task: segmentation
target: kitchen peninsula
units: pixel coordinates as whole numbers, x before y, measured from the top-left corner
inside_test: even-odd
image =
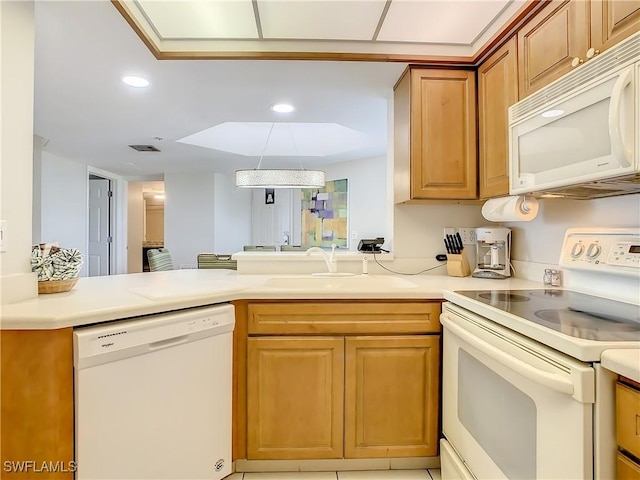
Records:
[[[322,338],[330,338],[342,350],[344,341],[372,338],[384,339],[390,358],[397,358],[406,344],[418,354],[410,361],[431,372],[431,385],[438,385],[439,357],[438,341],[440,329],[438,318],[443,290],[466,288],[529,288],[541,285],[536,282],[518,279],[499,281],[431,275],[405,277],[389,275],[357,275],[342,278],[287,274],[275,275],[244,275],[228,270],[197,270],[193,269],[98,277],[81,278],[73,290],[2,306],[2,443],[3,459],[24,459],[74,461],[73,328],[89,325],[232,301],[236,307],[236,320],[234,358],[234,459],[238,465],[247,458],[276,458],[265,454],[253,456],[250,449],[256,446],[248,426],[261,419],[252,417],[246,406],[261,399],[251,397],[251,380],[246,363],[268,347],[263,340],[271,341],[269,328],[280,328],[277,338],[285,339],[289,321],[285,319],[280,327],[266,316],[267,323],[250,326],[249,308],[275,309],[281,319],[282,308],[308,312],[312,323],[305,332],[295,330],[295,338],[299,339],[314,329],[313,318],[335,333],[322,333]],[[431,394],[430,435],[438,436],[438,387]],[[351,457],[426,456],[417,446],[412,452],[380,453],[365,450]],[[331,326],[327,319],[346,318],[345,313],[357,321]],[[58,472],[42,478],[72,478],[72,472]],[[338,444],[331,458],[343,458],[343,445]],[[432,438],[430,456],[437,463],[437,451]],[[27,478],[14,471],[6,478]],[[336,388],[349,390],[353,384],[348,382]],[[346,349],[369,345],[347,343]],[[249,336],[259,347],[248,345]],[[324,425],[324,418],[319,418],[317,425]],[[345,432],[352,428],[345,423]],[[335,417],[340,410],[330,413]]]

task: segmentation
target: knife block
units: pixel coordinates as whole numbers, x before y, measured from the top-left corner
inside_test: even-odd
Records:
[[[469,276],[471,272],[466,253],[464,248],[460,254],[447,254],[447,263],[446,265],[448,276],[463,277]]]

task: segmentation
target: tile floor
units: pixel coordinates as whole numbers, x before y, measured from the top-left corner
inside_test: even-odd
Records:
[[[420,470],[384,470],[366,471],[322,472],[293,472],[245,473],[236,473],[224,479],[227,480],[440,480],[440,469]]]

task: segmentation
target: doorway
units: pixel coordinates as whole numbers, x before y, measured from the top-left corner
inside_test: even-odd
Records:
[[[113,270],[113,247],[114,213],[112,180],[95,174],[89,173],[89,182],[88,235],[88,263],[87,268],[88,276],[97,276],[110,275]]]

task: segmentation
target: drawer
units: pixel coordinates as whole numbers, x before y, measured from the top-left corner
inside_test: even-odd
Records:
[[[640,391],[618,382],[616,386],[616,434],[617,442],[620,448],[627,451],[636,457],[640,457]]]
[[[439,317],[441,309],[440,301],[430,302],[365,302],[309,301],[307,302],[257,302],[248,304],[248,334],[255,334],[349,334],[391,334],[440,333]]]
[[[623,454],[618,451],[616,462],[616,480],[640,480],[640,466],[635,462]]]

